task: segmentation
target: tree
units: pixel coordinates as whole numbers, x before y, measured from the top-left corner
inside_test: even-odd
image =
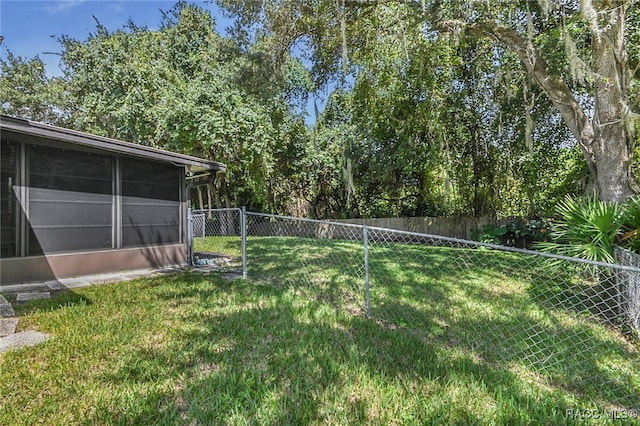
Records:
[[[533,38],[519,34],[516,30],[490,21],[469,22],[453,21],[439,23],[440,28],[450,28],[457,26],[474,33],[493,37],[513,50],[518,56],[531,78],[547,96],[558,111],[581,147],[590,172],[592,188],[603,200],[624,201],[637,191],[637,183],[631,173],[634,139],[631,121],[635,120],[631,112],[628,98],[631,76],[625,44],[625,6],[623,1],[603,3],[604,8],[597,10],[589,0],[582,3],[582,18],[589,22],[592,60],[594,112],[592,120],[587,114],[572,91],[559,73],[553,70],[534,43]],[[604,15],[609,15],[604,19],[600,18]]]
[[[590,174],[589,191],[597,193],[602,200],[622,201],[637,191],[637,185],[631,169],[635,138],[633,128],[638,116],[632,109],[634,105],[630,96],[637,91],[638,69],[638,50],[627,51],[627,39],[636,39],[639,28],[635,1],[614,0],[567,2],[540,1],[496,2],[454,2],[397,0],[369,0],[260,2],[224,0],[222,5],[241,15],[244,23],[262,23],[264,30],[276,34],[282,49],[287,49],[301,38],[306,41],[314,65],[313,70],[319,83],[326,82],[331,73],[348,72],[350,58],[357,58],[375,42],[375,37],[392,26],[401,31],[417,27],[425,39],[455,35],[453,41],[462,35],[491,38],[517,55],[522,69],[538,92],[544,94],[578,143]],[[494,50],[491,59],[505,67],[508,53]],[[382,26],[379,21],[381,14],[377,10],[384,10],[389,17]],[[571,33],[580,39],[578,44],[573,40]],[[407,56],[417,53],[407,49]]]
[[[63,84],[60,78],[52,77],[47,77],[44,64],[38,56],[30,59],[19,57],[8,51],[6,60],[0,59],[1,74],[0,79],[0,103],[3,114],[21,117],[27,119],[53,124],[63,124],[66,119]]]
[[[260,46],[252,46],[247,50],[241,50],[235,42],[216,33],[214,20],[208,12],[198,6],[179,3],[165,15],[160,29],[155,32],[131,23],[113,33],[97,22],[95,31],[85,42],[62,37],[64,70],[72,106],[73,127],[90,132],[224,162],[228,166],[225,178],[217,181],[211,198],[220,203],[248,204],[251,208],[269,210],[274,208],[274,183],[284,179],[276,173],[284,170],[277,163],[280,159],[277,154],[283,145],[293,144],[292,150],[301,149],[306,129],[295,124],[303,119],[292,113],[283,94],[287,82],[262,73]]]

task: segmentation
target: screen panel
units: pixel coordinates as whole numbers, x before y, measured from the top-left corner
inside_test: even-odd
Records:
[[[180,186],[182,169],[173,165],[130,158],[132,159],[121,159],[122,193],[122,241],[123,247],[170,244],[180,243]]]
[[[113,232],[113,157],[77,151],[38,146],[32,145],[28,150],[29,200],[28,219],[30,224],[29,241],[29,255],[62,252],[112,248]]]
[[[6,141],[0,142],[0,257],[5,258],[18,256],[18,215],[19,209],[18,200],[15,192],[17,188],[17,173],[19,145]]]

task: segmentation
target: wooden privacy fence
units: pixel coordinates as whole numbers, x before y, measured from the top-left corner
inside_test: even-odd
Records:
[[[499,220],[489,217],[409,217],[407,218],[381,218],[359,219],[348,219],[338,220],[337,222],[349,223],[374,227],[395,229],[405,231],[436,235],[467,240],[471,240],[471,231],[474,229],[482,229],[484,225],[490,224],[495,225],[503,225],[508,223],[508,220]]]

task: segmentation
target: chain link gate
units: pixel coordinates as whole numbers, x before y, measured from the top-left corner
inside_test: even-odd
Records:
[[[189,255],[191,266],[212,266],[221,268],[230,267],[242,267],[242,277],[246,279],[246,237],[244,209],[234,208],[226,208],[222,209],[189,210]]]

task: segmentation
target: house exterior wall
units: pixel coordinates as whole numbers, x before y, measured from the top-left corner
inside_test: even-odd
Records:
[[[7,285],[18,283],[55,280],[59,278],[140,269],[185,265],[186,261],[187,251],[187,244],[175,244],[173,245],[144,247],[87,252],[67,253],[37,256],[6,258],[0,259],[0,283]]]
[[[185,264],[187,260],[186,237],[187,195],[185,189],[185,167],[167,162],[91,150],[85,151],[34,137],[12,138],[11,132],[2,132],[2,180],[0,189],[2,225],[2,250],[0,257],[0,284],[46,280],[78,275]]]

